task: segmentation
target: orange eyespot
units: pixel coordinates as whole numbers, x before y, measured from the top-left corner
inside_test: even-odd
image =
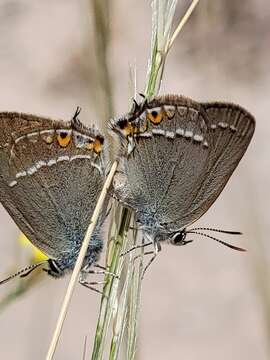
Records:
[[[162,121],[163,117],[163,115],[162,111],[159,111],[154,110],[150,111],[147,115],[147,118],[154,124],[158,124]]]
[[[57,136],[57,140],[59,144],[62,147],[67,147],[71,140],[71,136],[66,132],[60,132]]]
[[[104,141],[103,137],[99,136],[97,136],[93,144],[93,148],[96,153],[99,154],[102,150],[102,148]]]

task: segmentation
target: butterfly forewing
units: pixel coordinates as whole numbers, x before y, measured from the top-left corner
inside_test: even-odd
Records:
[[[216,103],[210,104],[202,104],[181,96],[166,95],[155,99],[141,106],[141,112],[137,114],[127,114],[128,124],[121,120],[111,121],[112,128],[127,140],[122,142],[122,154],[119,174],[115,181],[115,189],[118,196],[123,202],[137,210],[138,218],[146,223],[167,224],[170,231],[182,228],[196,220],[208,209],[220,193],[243,155],[249,143],[253,133],[255,123],[253,117],[243,109],[237,105]],[[132,152],[128,151],[127,143],[131,143],[131,138],[135,145]]]
[[[99,193],[103,185],[104,180],[103,155],[101,150],[102,138],[98,132],[85,127],[76,120],[70,122],[56,121],[25,114],[9,113],[1,113],[0,118],[0,194],[2,203],[20,228],[36,246],[52,257],[56,258],[60,255],[78,248],[88,225]]]

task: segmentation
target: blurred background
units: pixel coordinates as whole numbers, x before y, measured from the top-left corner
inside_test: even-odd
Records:
[[[270,358],[269,209],[270,189],[269,143],[270,125],[268,115],[270,100],[270,5],[268,0],[247,0],[243,2],[231,0],[202,0],[177,40],[168,57],[161,92],[182,94],[201,101],[220,100],[235,102],[245,107],[256,117],[257,126],[253,140],[246,154],[218,200],[197,224],[225,229],[241,231],[245,234],[238,238],[224,238],[248,249],[247,253],[238,253],[203,238],[183,248],[165,247],[145,278],[143,287],[137,360],[154,359],[226,359],[265,360]],[[101,103],[109,96],[101,90],[102,75],[98,70],[97,35],[94,28],[92,0],[65,0],[45,1],[23,0],[0,0],[0,109],[27,112],[69,120],[78,105],[82,107],[81,120],[87,124],[98,123],[108,115]],[[44,359],[56,321],[68,278],[56,281],[44,275],[25,294],[4,307],[1,301],[16,286],[11,283],[0,287],[0,357],[8,359]],[[110,33],[108,40],[108,63],[112,84],[110,100],[116,114],[127,112],[129,106],[128,87],[130,63],[137,66],[138,92],[143,92],[150,46],[151,18],[150,0],[112,0],[107,16]],[[55,358],[69,360],[82,358],[85,335],[88,340],[88,352],[92,346],[100,300],[100,296],[78,285],[64,328]],[[19,230],[1,206],[0,213],[0,270],[1,278],[27,262],[29,250],[18,245]],[[189,1],[179,0],[176,18],[180,18],[187,8]]]

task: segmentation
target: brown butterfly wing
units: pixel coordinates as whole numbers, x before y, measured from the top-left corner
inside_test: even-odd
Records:
[[[210,127],[207,128],[207,135],[209,139],[209,156],[207,160],[206,167],[203,176],[202,181],[197,188],[192,189],[191,198],[188,206],[178,208],[180,216],[172,220],[180,227],[185,226],[195,221],[205,213],[217,198],[223,189],[246,151],[255,130],[255,120],[252,115],[244,109],[237,105],[225,103],[207,103],[202,106],[209,120]]]
[[[139,124],[140,129],[139,134],[136,127],[134,137],[135,147],[131,155],[126,155],[127,144],[122,141],[122,154],[118,177],[115,182],[116,193],[122,201],[136,210],[140,219],[145,225],[153,226],[153,224],[167,224],[170,231],[179,229],[193,222],[203,215],[219,195],[245,152],[254,131],[255,122],[252,116],[244,109],[236,105],[218,103],[202,104],[181,96],[168,95],[153,99],[136,117],[131,113],[127,115],[127,119],[131,119],[130,125]],[[116,132],[120,133],[118,122],[113,122],[112,127]]]
[[[104,181],[104,177],[101,159],[102,154],[96,154],[90,147],[98,134],[93,130],[86,128],[77,121],[66,122],[53,120],[20,113],[0,113],[0,201],[20,228],[36,246],[52,257],[56,258],[78,247],[83,237],[90,220],[98,195]]]

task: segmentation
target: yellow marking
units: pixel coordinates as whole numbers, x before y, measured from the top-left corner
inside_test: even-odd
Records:
[[[140,127],[134,127],[133,130],[133,134],[138,134],[143,133],[148,130],[148,123],[146,122]]]
[[[122,132],[126,137],[132,134],[133,134],[134,130],[134,129],[130,122],[129,121],[123,129]]]
[[[48,136],[45,138],[45,142],[48,144],[51,144],[53,141],[53,136]]]
[[[147,116],[148,120],[150,120],[153,124],[157,124],[161,123],[161,122],[163,118],[163,112],[161,111],[158,112],[154,110],[149,112],[148,112]]]
[[[134,127],[133,130],[133,134],[137,134],[141,132],[139,127]]]
[[[30,248],[32,251],[32,255],[35,261],[40,261],[48,259],[48,257],[40,250],[33,245],[23,233],[21,233],[19,237],[19,242],[20,242],[22,246],[26,247],[30,247]]]
[[[93,148],[94,150],[97,154],[101,152],[102,150],[102,145],[101,141],[97,138],[96,138],[93,144]]]
[[[90,142],[86,143],[85,147],[86,147],[87,150],[93,150],[94,148],[94,142]]]
[[[59,144],[62,147],[67,147],[71,140],[71,136],[65,133],[61,133],[57,135],[57,140]]]

